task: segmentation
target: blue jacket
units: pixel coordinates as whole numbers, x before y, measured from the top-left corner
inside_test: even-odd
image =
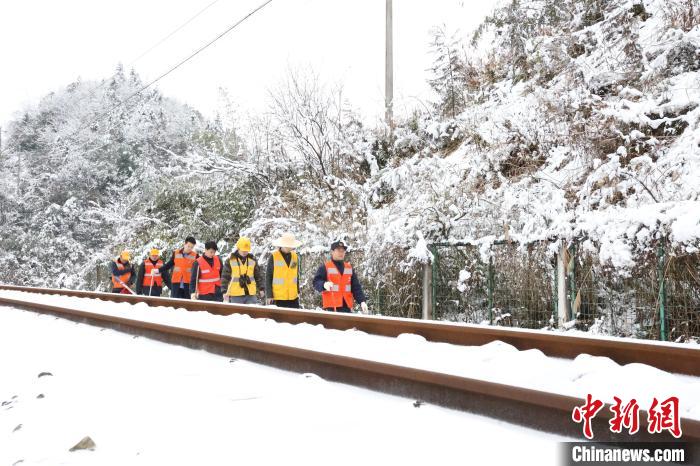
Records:
[[[366,301],[366,297],[364,293],[361,285],[354,270],[351,279],[351,290],[354,300],[359,304]],[[320,266],[315,275],[313,282],[314,289],[319,292],[324,292],[323,284],[328,281],[325,263]],[[345,261],[333,261],[341,274],[343,273]],[[340,310],[349,311],[349,307],[345,306]]]

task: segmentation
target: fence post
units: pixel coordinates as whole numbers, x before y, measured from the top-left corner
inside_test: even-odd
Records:
[[[439,276],[439,256],[437,246],[431,244],[430,249],[433,256],[432,267],[431,286],[432,290],[431,294],[432,300],[431,313],[432,311],[432,320],[436,320],[437,298],[437,279],[435,278]]]
[[[432,260],[428,263],[423,264],[423,286],[422,319],[425,320],[429,320],[433,315],[433,264],[434,260]]]
[[[577,316],[573,314],[576,310],[576,306],[575,304],[577,292],[576,287],[576,257],[577,249],[576,244],[577,243],[573,242],[570,249],[570,262],[571,266],[568,271],[569,291],[569,299],[570,315],[571,319],[575,319]]]
[[[488,270],[487,282],[488,294],[488,309],[489,321],[492,326],[493,324],[493,313],[494,299],[495,273],[493,261],[493,257],[491,256],[489,257]]]
[[[570,315],[567,296],[566,269],[565,258],[567,254],[567,247],[565,241],[561,241],[559,254],[557,256],[557,265],[558,273],[557,271],[558,283],[557,289],[558,295],[558,302],[559,326],[563,328],[563,324],[570,320]]]
[[[660,337],[661,341],[667,341],[667,336],[665,308],[666,301],[665,278],[665,253],[663,239],[657,250],[657,268],[659,292],[658,299],[658,304],[660,327]]]
[[[555,254],[555,264],[553,268],[552,294],[553,299],[552,304],[553,308],[553,324],[555,327],[559,327],[558,302],[558,272],[559,268],[558,266],[559,258],[559,254]]]

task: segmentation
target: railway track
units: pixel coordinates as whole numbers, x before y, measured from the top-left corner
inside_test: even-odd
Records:
[[[188,347],[203,349],[211,352],[297,372],[312,372],[326,379],[411,398],[424,402],[472,412],[545,431],[581,438],[581,426],[571,421],[573,407],[582,405],[585,400],[574,397],[380,362],[247,339],[74,309],[23,299],[0,297],[0,304],[51,314],[68,319]],[[266,317],[281,322],[297,322],[320,323],[329,328],[341,329],[354,328],[381,335],[395,335],[408,332],[421,334],[432,340],[464,344],[480,344],[497,339],[523,345],[535,345],[541,340],[527,341],[525,335],[509,335],[516,332],[493,332],[478,334],[485,329],[431,322],[349,315],[339,315],[316,312],[188,301],[164,298],[140,297],[78,291],[2,286],[0,289],[26,291],[94,298],[122,302],[146,302],[151,305],[182,307],[194,311],[207,311],[219,314],[245,313],[255,317]],[[671,436],[646,434],[646,412],[640,412],[641,432],[633,437],[610,433],[607,423],[612,414],[609,409],[602,409],[593,420],[596,440],[650,441],[672,440]],[[683,441],[700,441],[700,421],[683,419]],[[669,350],[665,345],[647,345],[657,349]],[[550,342],[547,348],[558,347]],[[520,346],[525,349],[539,346]],[[537,338],[544,337],[535,332]]]
[[[371,334],[394,337],[404,333],[421,335],[429,341],[450,343],[467,346],[481,345],[498,340],[512,345],[520,350],[538,349],[548,356],[571,359],[583,353],[598,356],[608,357],[619,364],[642,363],[673,373],[700,376],[700,347],[665,343],[566,335],[550,332],[397,318],[334,313],[260,306],[240,305],[165,298],[72,290],[0,285],[0,290],[10,290],[98,299],[116,302],[144,302],[151,306],[162,306],[182,308],[192,311],[203,311],[218,315],[247,314],[254,318],[267,318],[280,322],[295,324],[301,323],[320,324],[329,329],[345,330],[354,328]]]

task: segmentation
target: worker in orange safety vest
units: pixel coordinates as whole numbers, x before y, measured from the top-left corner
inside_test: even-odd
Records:
[[[360,311],[366,315],[369,311],[366,298],[356,274],[351,264],[345,260],[348,247],[344,241],[338,240],[331,243],[331,258],[319,267],[313,281],[314,288],[321,293],[323,310],[350,313],[356,303],[360,304]]]
[[[168,285],[172,298],[190,299],[190,293],[191,271],[193,263],[199,256],[194,250],[196,243],[196,239],[190,236],[185,239],[183,247],[174,251],[169,261],[165,264],[161,270],[162,274],[170,273],[170,277],[171,285]]]
[[[194,261],[191,272],[190,291],[192,298],[205,301],[223,301],[223,297],[221,285],[222,262],[220,258],[216,253],[218,249],[217,245],[215,241],[209,241],[205,243],[205,250],[204,254]]]

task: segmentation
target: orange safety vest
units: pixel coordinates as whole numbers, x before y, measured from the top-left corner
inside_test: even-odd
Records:
[[[159,259],[155,264],[149,259],[144,260],[145,267],[143,279],[143,287],[149,287],[153,286],[162,287],[163,279],[158,271],[154,276],[153,271],[158,270],[163,267],[163,262]]]
[[[124,284],[128,283],[131,276],[131,272],[118,276],[112,275],[113,288],[120,289],[124,288],[124,285],[117,280],[118,277]],[[117,259],[114,260],[119,270],[124,270],[127,266],[123,264]]]
[[[214,263],[213,267],[205,260],[204,256],[200,256],[197,260],[199,267],[199,275],[197,279],[197,291],[199,295],[215,294],[215,286],[221,286],[221,262],[218,256],[214,256]]]
[[[184,254],[182,249],[179,249],[174,252],[174,265],[172,275],[172,283],[175,284],[184,283],[189,284],[191,279],[191,270],[193,262],[197,259],[198,255],[195,251],[192,251],[188,254]]]
[[[325,309],[334,309],[344,307],[343,300],[351,310],[354,305],[354,300],[351,288],[351,281],[353,272],[352,267],[349,262],[344,262],[344,272],[341,274],[335,264],[330,260],[325,263],[327,280],[333,283],[332,291],[322,291],[322,307]]]

